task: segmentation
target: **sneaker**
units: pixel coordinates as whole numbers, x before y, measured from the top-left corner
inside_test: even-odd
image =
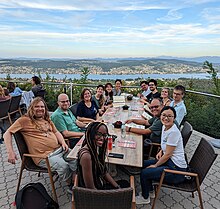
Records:
[[[149,197],[153,199],[155,198],[155,191],[154,190],[149,192]],[[139,192],[139,196],[142,196],[142,192]]]
[[[150,191],[149,193],[149,197],[153,199],[155,198],[155,191]]]
[[[136,203],[137,205],[142,204],[149,204],[150,202],[150,197],[149,197],[146,199],[141,195],[137,196],[136,197]]]

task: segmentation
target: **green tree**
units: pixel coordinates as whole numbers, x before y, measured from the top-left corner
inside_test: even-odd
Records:
[[[11,80],[11,77],[9,72],[6,76],[6,80]]]
[[[80,81],[80,83],[86,84],[88,77],[88,76],[90,73],[90,71],[88,67],[85,67],[81,69],[81,73],[80,78],[81,76]]]
[[[214,68],[212,64],[213,63],[211,63],[207,61],[206,60],[203,64],[203,68],[206,69],[207,69],[207,74],[208,72],[211,76],[211,78],[213,82],[215,87],[214,92],[214,93],[219,95],[220,94],[220,90],[219,81],[217,74],[218,71],[215,69]]]

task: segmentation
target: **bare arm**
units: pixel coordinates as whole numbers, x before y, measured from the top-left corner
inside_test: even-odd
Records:
[[[78,120],[76,120],[76,125],[81,128],[83,128],[87,125],[82,122]]]
[[[82,170],[83,178],[85,185],[86,188],[95,189],[96,189],[94,184],[93,177],[92,166],[92,162],[91,157],[89,153],[84,153],[81,158],[80,161],[81,167],[82,165]],[[96,175],[95,173],[94,175]]]
[[[14,164],[15,164],[15,160],[17,160],[17,157],[13,149],[12,142],[12,133],[7,130],[4,135],[3,137],[4,137],[6,147],[8,155],[8,162]]]
[[[88,123],[93,122],[96,120],[89,118],[81,117],[77,116],[77,119],[83,123]]]
[[[82,132],[75,132],[66,130],[62,132],[63,136],[66,138],[76,137],[77,138],[81,137],[85,134]]]
[[[109,182],[113,187],[118,188],[119,186],[115,181],[110,175],[109,173],[106,173],[105,177],[104,175],[105,180]]]
[[[58,130],[56,133],[55,131],[55,134],[59,143],[60,145],[61,143],[61,145],[66,152],[68,150],[68,146],[65,141],[62,135]]]
[[[136,128],[132,127],[131,128],[126,126],[126,131],[129,132],[127,131],[134,133],[142,135],[140,134],[144,135],[145,133],[147,135],[152,133],[152,132],[149,128],[145,129]]]
[[[141,125],[146,125],[146,126],[150,125],[148,121],[149,120],[141,119],[130,119],[125,122],[127,123],[131,123],[131,122]]]
[[[174,146],[166,145],[166,151],[162,157],[160,158],[159,159],[156,164],[149,166],[150,167],[157,167],[163,164],[169,159],[170,159],[173,154],[174,151],[176,147]],[[160,152],[162,152],[161,150]]]

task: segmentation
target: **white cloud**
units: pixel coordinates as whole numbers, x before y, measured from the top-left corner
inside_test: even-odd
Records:
[[[214,24],[204,28],[199,24],[189,24],[185,25],[177,24],[173,25],[167,24],[159,24],[159,25],[142,28],[124,28],[123,31],[115,32],[112,30],[104,32],[96,32],[68,33],[33,31],[23,31],[15,30],[11,31],[10,28],[8,30],[4,30],[7,28],[0,28],[0,40],[10,40],[14,39],[19,40],[27,40],[31,41],[40,40],[41,42],[54,41],[58,44],[75,42],[80,44],[85,43],[96,43],[97,45],[102,44],[108,45],[110,43],[121,43],[125,44],[135,43],[139,44],[143,43],[154,44],[160,44],[164,45],[170,43],[180,44],[183,43],[189,44],[198,43],[212,43],[216,42],[217,38],[220,33],[220,25],[214,25]],[[208,40],[206,37],[207,35],[212,35]]]
[[[181,19],[183,17],[181,13],[176,10],[169,10],[166,16],[159,18],[156,19],[159,21],[171,21]]]
[[[219,22],[220,20],[220,7],[218,8],[205,8],[202,12],[201,14],[203,18],[205,18],[207,21],[212,22]]]

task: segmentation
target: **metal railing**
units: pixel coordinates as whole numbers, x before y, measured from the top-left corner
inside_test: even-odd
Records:
[[[186,120],[190,122],[195,130],[220,139],[220,131],[218,131],[220,126],[220,101],[219,103],[220,96],[208,93],[190,90],[186,90],[186,95],[184,99],[187,109],[187,113]],[[81,84],[69,82],[42,82],[47,90],[48,92],[46,96],[46,101],[50,110],[54,111],[57,106],[57,95],[63,92],[68,94],[70,98],[71,106],[75,102],[79,101],[81,91],[83,87],[87,87],[95,91],[97,84]],[[136,94],[140,90],[140,86],[123,86],[122,88],[128,93],[132,93]],[[25,90],[29,90],[32,88],[30,82],[21,80],[9,80],[16,83],[23,84],[29,83],[30,85],[27,86],[30,88]],[[5,80],[0,80],[0,84],[3,82],[8,82]],[[157,87],[160,89],[163,87]],[[173,87],[170,88],[172,91]],[[59,87],[62,86],[62,88]]]

